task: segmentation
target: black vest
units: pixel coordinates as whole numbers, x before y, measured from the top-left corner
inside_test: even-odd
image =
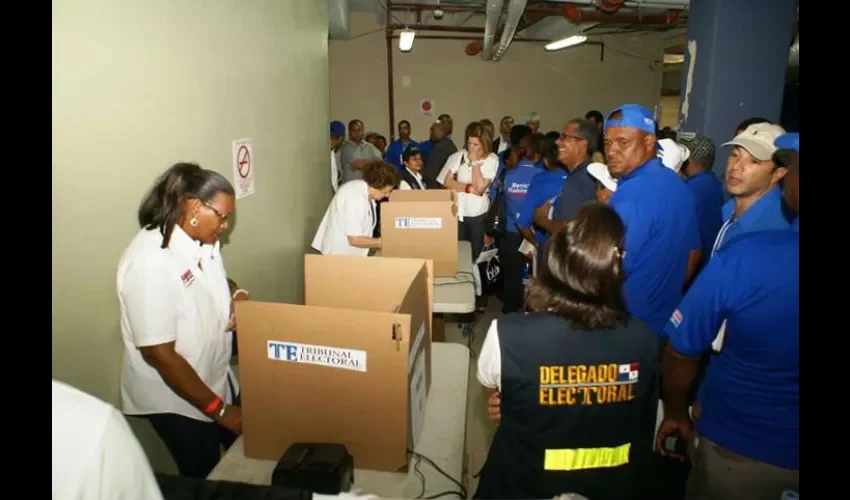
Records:
[[[405,168],[402,168],[400,172],[401,178],[405,181],[410,185],[411,189],[416,190],[421,189],[420,185],[416,180],[414,176]],[[422,183],[425,184],[425,181],[423,177]]]
[[[501,419],[480,477],[476,498],[506,499],[551,498],[564,493],[577,493],[594,500],[643,499],[641,475],[652,475],[646,471],[651,461],[658,400],[659,355],[657,338],[645,324],[636,320],[614,329],[593,331],[575,330],[566,319],[545,313],[508,314],[497,320],[501,357]]]

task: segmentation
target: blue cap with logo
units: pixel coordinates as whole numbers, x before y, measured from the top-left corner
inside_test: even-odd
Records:
[[[345,125],[340,121],[335,120],[330,122],[330,137],[345,137]]]
[[[774,146],[778,149],[785,150],[792,150],[799,153],[799,133],[785,133],[776,138],[774,142]]]
[[[625,104],[616,109],[609,114],[604,126],[606,130],[613,127],[624,127],[637,129],[654,135],[656,132],[656,122],[653,112],[643,106],[636,104]],[[622,115],[621,118],[614,120],[610,117],[619,112]]]

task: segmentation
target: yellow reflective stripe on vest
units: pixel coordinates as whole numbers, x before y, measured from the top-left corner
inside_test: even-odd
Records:
[[[629,463],[629,453],[631,444],[628,443],[617,447],[607,448],[561,449],[554,450],[548,449],[545,452],[544,469],[552,471],[567,471],[619,466]]]

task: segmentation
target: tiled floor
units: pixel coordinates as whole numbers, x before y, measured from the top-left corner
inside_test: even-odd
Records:
[[[487,312],[476,316],[472,334],[470,368],[467,407],[466,451],[468,459],[468,469],[465,481],[470,499],[477,488],[477,480],[473,477],[481,468],[485,461],[491,440],[496,428],[496,424],[487,418],[485,389],[479,383],[476,376],[477,362],[477,354],[480,350],[486,333],[492,321],[500,315],[500,309],[501,305],[498,300],[492,298]],[[447,317],[445,325],[446,341],[468,344],[469,338],[464,336],[457,317]]]

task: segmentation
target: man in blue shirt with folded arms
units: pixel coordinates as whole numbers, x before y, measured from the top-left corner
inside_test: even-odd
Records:
[[[666,438],[676,436],[692,443],[690,452],[693,466],[688,481],[686,498],[690,500],[717,499],[777,500],[787,490],[799,493],[799,238],[797,218],[791,228],[750,233],[736,238],[718,251],[698,277],[664,328],[670,340],[663,356],[661,381],[664,394],[664,419],[657,434],[656,443],[660,450]],[[777,150],[771,160],[789,170],[784,183],[784,198],[795,214],[799,212],[799,135],[786,133],[775,140]],[[727,337],[723,350],[713,357],[701,386],[696,432],[688,413],[689,393],[696,377],[701,355],[710,349],[715,333],[723,321],[727,323]]]
[[[608,168],[612,176],[618,179],[617,189],[610,200],[610,205],[621,217],[626,227],[624,266],[626,275],[625,292],[630,313],[647,324],[662,340],[666,337],[664,326],[681,299],[683,287],[692,278],[700,259],[700,238],[693,196],[677,174],[663,165],[657,154],[655,129],[656,125],[652,112],[640,105],[627,104],[613,111],[606,120],[604,141]],[[568,178],[567,185],[574,179]]]
[[[387,149],[385,160],[389,163],[395,166],[400,173],[404,171],[404,165],[402,156],[408,147],[413,146],[419,148],[419,143],[411,139],[411,126],[409,121],[405,120],[401,120],[398,124],[399,139],[392,142]]]

